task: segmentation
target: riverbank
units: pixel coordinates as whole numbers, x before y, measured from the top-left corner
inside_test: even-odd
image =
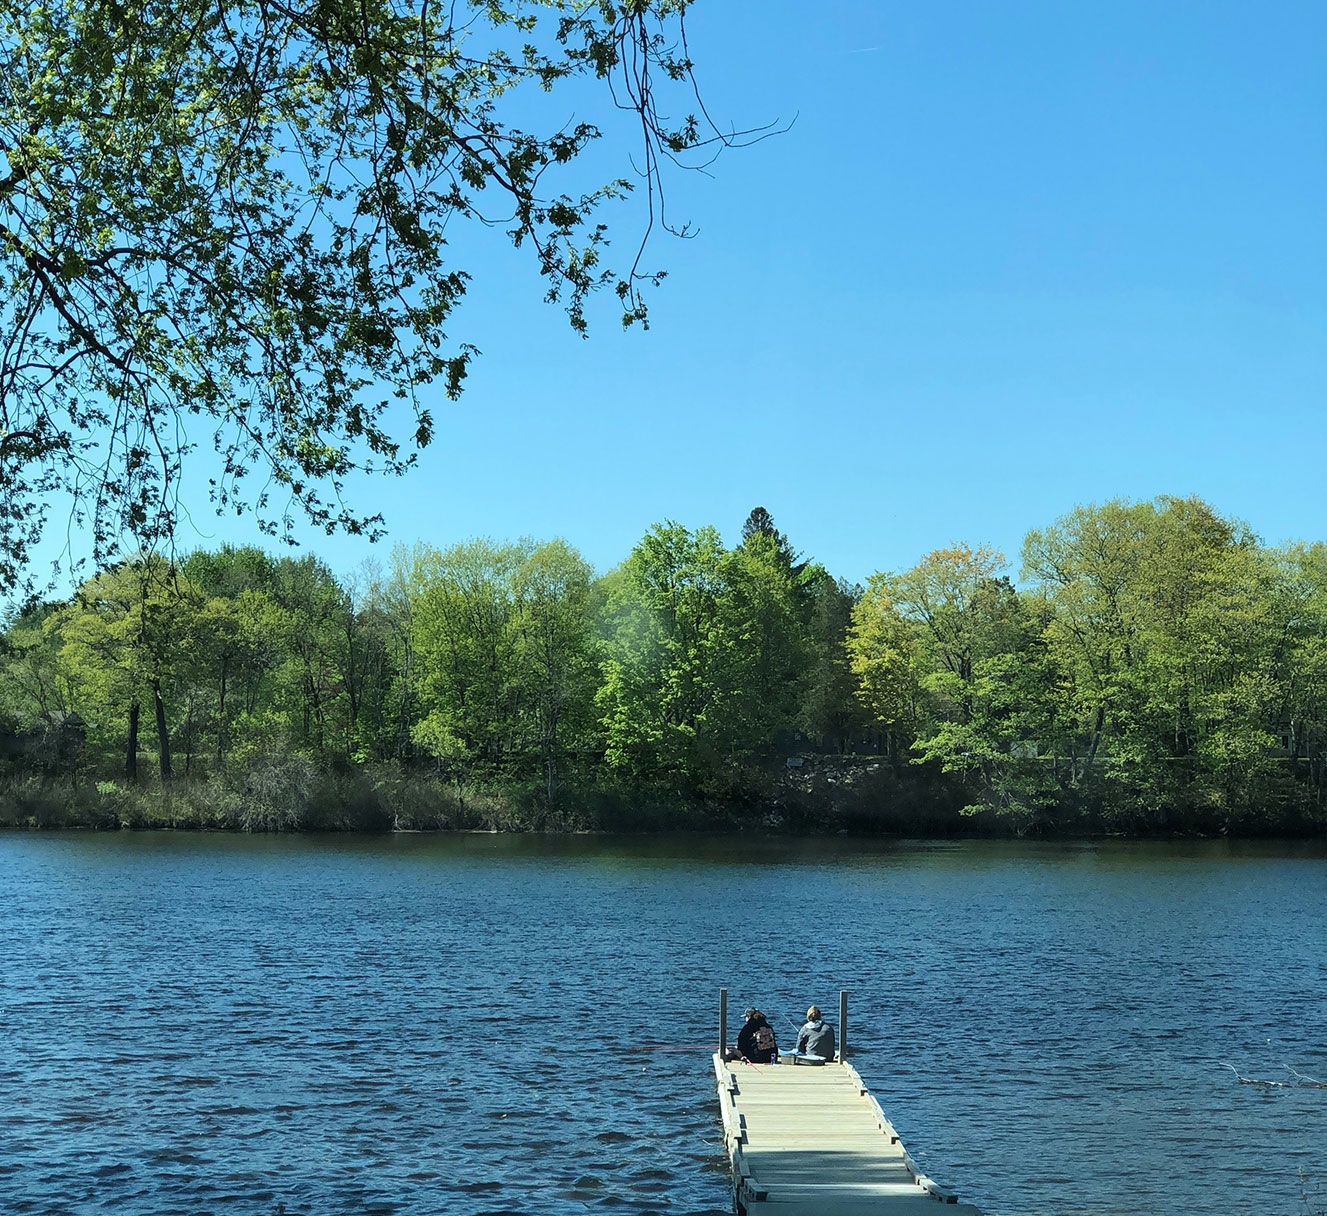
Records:
[[[198,829],[249,832],[538,831],[567,833],[755,830],[801,834],[1001,835],[1000,825],[964,818],[952,801],[929,797],[915,784],[882,791],[839,780],[823,791],[777,780],[745,781],[726,790],[684,791],[583,784],[559,787],[551,800],[542,783],[448,781],[387,766],[324,771],[296,757],[284,757],[239,773],[140,786],[112,780],[70,782],[30,776],[0,783],[0,827],[27,829]]]
[[[1188,811],[1153,811],[1136,825],[1082,805],[1071,815],[1022,821],[966,807],[963,786],[921,767],[897,771],[878,757],[820,756],[793,768],[739,769],[726,787],[695,791],[605,785],[591,781],[568,782],[552,792],[541,782],[451,780],[389,764],[322,768],[300,756],[266,757],[243,771],[135,785],[122,780],[14,775],[0,781],[0,828],[39,830],[189,829],[243,832],[349,832],[460,831],[616,833],[757,831],[774,834],[976,838],[1087,838],[1321,837],[1327,835],[1327,822],[1306,813],[1274,809],[1233,822]]]

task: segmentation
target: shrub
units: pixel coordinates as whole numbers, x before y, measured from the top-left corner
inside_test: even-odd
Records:
[[[313,764],[305,757],[298,755],[266,756],[249,768],[243,783],[243,804],[240,810],[239,825],[246,832],[297,830],[305,824],[316,774]]]

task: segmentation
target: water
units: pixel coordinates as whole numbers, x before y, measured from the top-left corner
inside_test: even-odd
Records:
[[[838,988],[851,989],[850,1043],[859,1068],[931,1174],[992,1216],[1302,1213],[1298,1169],[1327,1177],[1327,1090],[1242,1086],[1224,1062],[1246,1075],[1289,1080],[1284,1065],[1327,1079],[1327,851],[1296,846],[891,844],[463,837],[305,838],[73,833],[0,837],[0,1211],[244,1214],[728,1213],[729,1187],[709,1061],[721,984],[735,1011],[757,1002],[785,1032],[811,1001],[836,1010]]]

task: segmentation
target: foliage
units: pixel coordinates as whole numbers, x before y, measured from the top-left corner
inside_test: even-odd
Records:
[[[212,444],[220,459],[212,489],[218,511],[252,509],[265,532],[279,536],[301,511],[320,527],[378,534],[381,520],[344,506],[342,492],[353,469],[401,473],[434,435],[432,384],[457,397],[476,350],[445,330],[471,279],[455,242],[458,219],[498,228],[532,260],[577,330],[584,330],[587,295],[604,286],[619,298],[624,324],[645,320],[640,258],[610,269],[602,206],[634,188],[625,176],[585,185],[569,172],[602,128],[570,114],[627,112],[634,167],[648,194],[646,230],[662,222],[662,166],[698,149],[706,156],[736,141],[693,114],[668,122],[656,90],[675,88],[696,107],[685,25],[690,0],[474,0],[445,6],[407,0],[183,0],[168,7],[140,0],[5,0],[0,7],[0,316],[0,590],[15,584],[55,494],[71,494],[100,564],[109,561],[126,533],[137,546],[161,547],[175,526],[181,469],[194,443]],[[562,104],[534,98],[572,91]]]
[[[412,741],[452,774],[468,763],[524,774],[536,754],[548,802],[554,800],[558,773],[568,754],[592,727],[592,707],[597,677],[590,614],[591,569],[566,542],[499,544],[479,539],[441,552],[425,547],[397,555],[398,578],[409,606],[411,652],[418,664],[420,696],[430,709],[411,726]]]
[[[1113,503],[1075,510],[1051,527],[1029,533],[1024,552],[1025,567],[1047,598],[1053,612],[1046,644],[1073,683],[1065,709],[1083,743],[1076,784],[1102,783],[1108,820],[1126,826],[1175,814],[1174,827],[1196,820],[1229,826],[1282,800],[1285,765],[1274,745],[1286,712],[1288,629],[1298,610],[1274,555],[1263,551],[1240,523],[1223,519],[1198,499],[1160,499],[1153,503]]]
[[[801,688],[796,720],[798,728],[818,750],[845,753],[871,732],[871,720],[857,695],[857,683],[851,663],[848,641],[855,607],[863,596],[863,588],[835,579],[819,564],[808,567],[799,580],[806,599],[807,630],[806,637],[808,669]]]
[[[715,528],[688,529],[672,521],[653,527],[609,582],[604,615],[605,656],[600,698],[610,771],[641,781],[666,781],[697,790],[725,788],[743,764],[769,751],[779,733],[793,725],[808,653],[793,572],[779,538],[759,530],[750,533],[740,548],[726,552]]]
[[[611,770],[642,780],[672,777],[685,782],[691,771],[701,769],[723,750],[725,733],[733,720],[729,713],[727,667],[732,658],[722,634],[719,602],[726,588],[724,551],[715,528],[692,531],[672,521],[652,527],[609,583],[606,600],[604,681],[599,696],[607,742],[606,760]]]
[[[1001,577],[998,554],[965,546],[938,551],[901,575],[876,575],[855,611],[849,646],[862,700],[883,726],[906,737],[914,762],[937,767],[962,781],[971,813],[991,816],[1020,832],[1101,825],[1114,830],[1254,831],[1322,821],[1321,724],[1322,559],[1316,547],[1264,550],[1243,524],[1223,518],[1202,500],[1164,498],[1142,503],[1119,501],[1077,508],[1049,527],[1029,532],[1023,554],[1024,592]]]
[[[852,671],[857,680],[857,693],[867,712],[890,733],[893,754],[897,755],[900,739],[905,747],[910,744],[920,723],[921,680],[918,666],[919,656],[915,632],[898,608],[889,576],[875,574],[869,581],[866,592],[853,608],[847,645]]]
[[[1255,832],[1320,830],[1327,818],[1327,545],[1267,546],[1196,498],[1080,507],[1027,536],[1021,589],[992,550],[955,544],[854,589],[797,553],[766,515],[729,549],[714,527],[652,526],[621,565],[600,578],[566,541],[487,541],[396,551],[390,572],[340,579],[315,556],[275,559],[252,547],[193,553],[178,565],[144,552],[85,582],[71,598],[12,614],[0,639],[0,775],[13,778],[19,823],[191,823],[262,830],[411,826],[583,827],[728,821],[952,832],[964,810],[977,831]],[[30,783],[60,779],[69,787],[67,808]]]

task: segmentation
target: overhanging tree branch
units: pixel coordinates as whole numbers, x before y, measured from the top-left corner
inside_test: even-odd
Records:
[[[663,117],[655,80],[694,87],[684,25],[691,0],[481,0],[442,6],[422,0],[180,0],[166,22],[147,0],[0,0],[0,383],[0,589],[15,586],[53,494],[69,494],[90,530],[93,557],[104,563],[124,544],[150,546],[168,539],[177,522],[180,469],[191,446],[182,419],[203,419],[222,462],[217,508],[253,510],[263,530],[291,537],[290,508],[272,508],[275,487],[319,527],[374,528],[341,502],[346,476],[360,468],[402,473],[434,433],[430,394],[459,395],[475,349],[446,332],[470,280],[442,237],[450,221],[506,213],[508,239],[531,248],[548,291],[582,332],[590,294],[609,286],[623,302],[623,323],[646,322],[641,245],[628,268],[608,267],[602,205],[632,189],[622,177],[583,191],[551,188],[602,130],[554,116],[544,134],[513,125],[506,97],[523,87],[550,91],[577,75],[606,82],[613,102],[637,113],[647,207],[643,241],[663,218],[662,166],[694,150],[737,145],[768,132],[722,133],[705,117],[672,124]],[[403,404],[415,420],[403,429],[394,411]]]

